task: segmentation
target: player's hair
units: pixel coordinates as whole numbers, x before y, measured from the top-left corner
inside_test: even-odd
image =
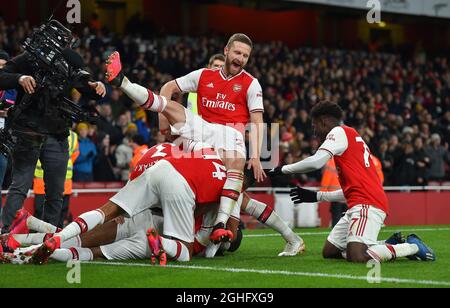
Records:
[[[337,104],[325,100],[319,102],[315,105],[313,107],[311,111],[311,118],[316,119],[323,116],[329,116],[341,121],[343,116],[343,111],[341,107]]]
[[[225,62],[225,60],[226,60],[224,55],[222,54],[217,54],[213,55],[209,60],[209,63],[208,63],[210,67],[212,65],[214,61],[219,60],[223,62]]]
[[[138,134],[137,134],[133,136],[132,137],[132,142],[133,142],[139,145],[140,146],[144,145],[145,144],[146,144],[143,136]]]
[[[227,44],[227,48],[230,48],[233,43],[236,42],[240,42],[250,46],[253,50],[253,43],[251,39],[246,35],[242,33],[236,33],[231,36]]]

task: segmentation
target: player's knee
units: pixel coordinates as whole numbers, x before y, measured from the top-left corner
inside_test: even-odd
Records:
[[[322,250],[322,254],[323,258],[327,259],[331,259],[340,258],[341,256],[341,251],[336,247],[327,241],[324,246]]]
[[[189,262],[187,261],[190,261],[192,259],[194,251],[194,243],[189,243],[181,241],[182,245],[184,245],[186,248],[188,252],[187,259],[183,261]]]
[[[324,259],[330,259],[335,258],[335,255],[329,251],[325,246],[322,251],[322,255]]]
[[[365,263],[369,260],[371,259],[363,249],[357,249],[347,248],[347,260],[348,262],[357,263]]]

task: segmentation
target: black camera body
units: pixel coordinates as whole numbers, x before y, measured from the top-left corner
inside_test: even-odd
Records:
[[[69,72],[69,65],[64,58],[63,53],[64,49],[68,48],[74,39],[70,30],[63,26],[62,24],[55,20],[52,20],[45,24],[44,24],[34,31],[26,40],[23,45],[24,49],[30,53],[37,61],[36,64],[41,69],[68,76]]]
[[[90,74],[82,69],[84,66],[83,61],[79,55],[69,47],[75,41],[71,31],[56,20],[51,20],[33,31],[31,35],[24,41],[23,47],[27,52],[33,72],[33,76],[37,84],[37,87],[34,95],[25,95],[22,100],[9,110],[5,128],[0,131],[0,152],[8,157],[14,144],[9,131],[11,123],[30,105],[33,96],[38,95],[44,90],[50,95],[51,102],[55,104],[54,109],[59,111],[55,116],[60,116],[74,122],[89,122],[94,123],[98,115],[95,109],[89,107],[85,108],[74,103],[65,96],[68,84],[73,80],[86,81],[90,80]]]

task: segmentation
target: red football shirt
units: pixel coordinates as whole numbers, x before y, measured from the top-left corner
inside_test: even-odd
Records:
[[[333,129],[328,135],[326,140],[320,149],[330,152],[334,157],[339,176],[339,180],[349,207],[351,208],[357,205],[371,205],[383,210],[387,215],[389,210],[388,201],[379,177],[376,168],[371,159],[371,151],[356,130],[348,126],[342,125]]]
[[[182,92],[197,92],[197,97],[198,113],[207,122],[233,126],[242,133],[245,129],[245,125],[249,123],[251,112],[264,112],[262,90],[258,80],[244,70],[235,76],[228,78],[224,76],[223,69],[204,69],[198,70],[176,80],[178,86]]]
[[[131,173],[129,177],[130,180],[133,180],[138,177],[147,169],[151,167],[159,161],[164,158],[172,156],[172,152],[179,149],[176,145],[169,143],[165,143],[154,146],[145,153],[137,163],[135,168]]]
[[[181,159],[174,156],[165,159],[174,166],[175,169],[185,178],[195,195],[197,204],[201,204],[216,203],[220,202],[220,198],[226,179],[226,169],[216,152],[212,149],[202,149],[202,150],[192,152],[190,157],[184,156]]]
[[[215,203],[220,202],[220,198],[226,178],[226,169],[216,152],[210,148],[204,148],[198,151],[184,152],[179,146],[169,143],[164,143],[155,146],[148,150],[138,163],[134,170],[130,175],[130,180],[133,180],[142,174],[147,169],[151,167],[162,159],[166,160],[184,177],[194,193],[196,197],[196,203],[201,204]]]

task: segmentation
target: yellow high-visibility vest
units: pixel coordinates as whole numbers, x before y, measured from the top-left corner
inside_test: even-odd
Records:
[[[75,132],[71,131],[70,130],[70,134],[68,138],[69,150],[69,158],[67,167],[66,180],[71,180],[73,177],[73,165],[72,156],[78,152],[78,147],[79,149],[78,142],[78,136]],[[43,179],[44,175],[44,172],[40,160],[38,160],[37,163],[35,171],[34,176],[39,179]]]
[[[198,110],[197,101],[198,96],[197,93],[189,93],[187,103],[187,109],[191,111],[192,113],[197,114],[198,114]]]

